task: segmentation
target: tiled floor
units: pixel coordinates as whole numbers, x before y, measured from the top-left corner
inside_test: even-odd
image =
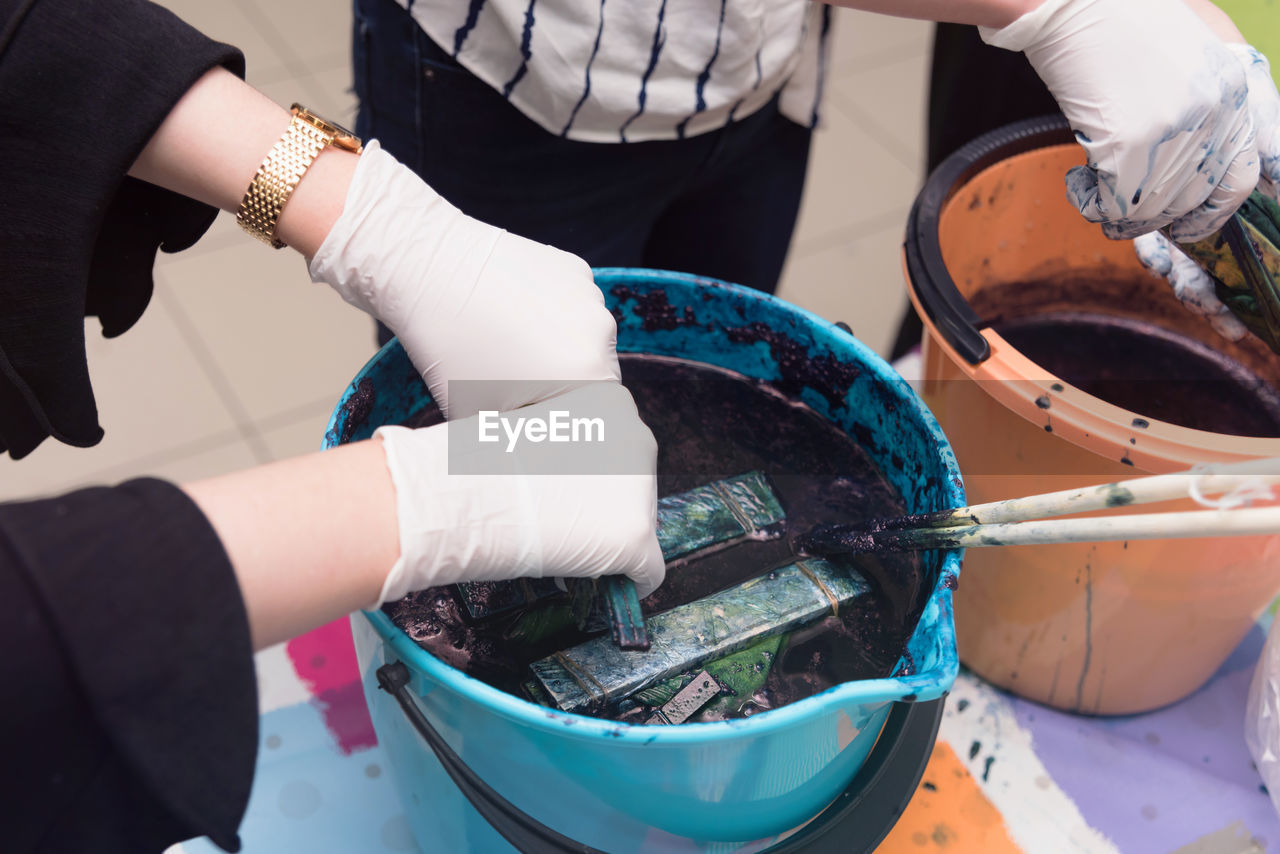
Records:
[[[325,287],[310,284],[302,259],[290,252],[273,252],[246,238],[225,214],[195,248],[158,262],[156,296],[139,325],[119,339],[104,340],[94,320],[88,323],[89,363],[106,438],[93,449],[71,448],[49,440],[22,462],[0,456],[0,500],[46,494],[89,483],[107,483],[148,473],[182,482],[317,449],[333,401],[374,350],[370,322]],[[906,214],[921,181],[929,24],[841,10],[838,15],[826,123],[817,136],[802,215],[779,295],[831,319],[847,321],[864,341],[883,354],[890,345],[905,299],[898,257]],[[342,0],[221,0],[160,0],[210,36],[238,45],[247,56],[249,81],[283,104],[298,100],[340,121],[351,121],[356,104],[350,92],[348,40],[350,5]]]

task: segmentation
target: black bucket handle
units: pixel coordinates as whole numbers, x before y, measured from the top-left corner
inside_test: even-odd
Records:
[[[945,340],[971,364],[978,364],[990,357],[990,346],[979,330],[980,319],[960,293],[948,271],[941,252],[938,229],[942,209],[955,192],[975,175],[1004,159],[1040,148],[1074,141],[1074,136],[1065,118],[1060,115],[1052,115],[1017,122],[987,133],[967,143],[948,157],[934,170],[917,196],[909,215],[904,245],[908,275],[923,309]]]
[[[844,792],[802,830],[760,854],[850,854],[873,851],[895,823],[923,775],[941,721],[945,697],[922,703],[894,702],[873,750]],[[440,762],[447,774],[475,809],[507,842],[523,854],[608,854],[562,835],[511,804],[467,766],[432,726],[409,691],[410,673],[406,665],[396,660],[377,669],[378,686],[393,697]],[[858,809],[888,821],[843,821]]]

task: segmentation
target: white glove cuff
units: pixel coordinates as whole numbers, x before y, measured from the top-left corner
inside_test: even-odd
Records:
[[[1264,72],[1270,77],[1270,65],[1267,57],[1250,44],[1238,42],[1225,42],[1226,48],[1248,69],[1255,64],[1261,65]]]
[[[1056,25],[1055,18],[1068,8],[1092,2],[1092,0],[1046,0],[1040,6],[1024,14],[1003,28],[985,27],[979,26],[978,30],[983,41],[990,45],[1013,51],[1023,51],[1039,39],[1043,33]]]
[[[411,592],[409,579],[416,574],[412,571],[415,564],[421,563],[420,548],[414,535],[417,525],[412,517],[414,508],[420,513],[427,508],[414,507],[417,490],[410,476],[415,470],[415,462],[421,465],[423,460],[409,458],[422,455],[407,452],[406,443],[416,438],[412,429],[398,426],[384,426],[375,431],[374,436],[381,441],[387,466],[396,494],[398,533],[400,546],[398,558],[385,579],[377,601],[365,610],[376,610],[384,602],[396,601]],[[428,454],[428,459],[437,457],[444,462],[440,468],[447,474],[447,428],[436,431],[422,430],[422,441],[439,444],[437,454]]]
[[[418,429],[395,426],[380,427],[373,435],[382,441],[386,462],[395,488],[400,554],[387,576],[374,609],[382,603],[398,600],[410,592],[465,580],[502,580],[519,576],[536,577],[541,575],[543,546],[538,524],[537,503],[530,489],[529,476],[524,474],[514,456],[506,460],[512,468],[491,474],[450,474],[449,425]],[[464,469],[469,467],[466,458],[456,461]],[[474,423],[473,418],[454,425]]]
[[[437,194],[414,173],[381,148],[377,139],[368,141],[360,157],[346,195],[343,210],[307,267],[313,282],[325,282],[334,288],[347,302],[388,323],[403,310],[397,303],[406,297],[389,288],[407,241],[416,241],[432,249],[451,219],[462,216],[457,209]]]

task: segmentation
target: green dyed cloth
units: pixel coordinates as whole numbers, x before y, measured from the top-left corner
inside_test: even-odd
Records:
[[[1225,230],[1195,243],[1180,244],[1180,248],[1198,263],[1214,280],[1217,296],[1249,329],[1275,352],[1280,353],[1280,226],[1280,205],[1256,190],[1233,217],[1233,221],[1240,225],[1249,248],[1255,253],[1262,268],[1248,275],[1249,265],[1242,265],[1229,243]]]

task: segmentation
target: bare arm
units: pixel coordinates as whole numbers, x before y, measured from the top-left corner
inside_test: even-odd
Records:
[[[229,211],[236,211],[261,162],[289,125],[291,113],[221,67],[207,72],[176,104],[129,171],[132,176]],[[278,222],[277,236],[308,258],[314,255],[339,215],[359,156],[329,147],[318,156],[286,204]],[[222,128],[227,124],[213,117],[236,116],[237,130],[233,134],[209,132],[211,127]]]
[[[232,562],[246,605],[254,648],[260,650],[375,602],[386,576],[400,554],[395,492],[380,441],[372,440],[190,484],[183,487],[213,524]]]
[[[1025,13],[1039,6],[1042,0],[828,0],[833,4],[887,15],[951,23],[968,24],[998,28],[1004,27]]]
[[[1208,0],[1183,0],[1210,28],[1219,38],[1226,42],[1246,43],[1246,39],[1225,12]]]
[[[1040,5],[1043,0],[824,0],[833,4],[893,16],[1000,28]],[[1243,42],[1247,41],[1228,16],[1209,0],[1183,0],[1224,42]]]
[[[231,559],[246,604],[254,647],[261,649],[372,603],[399,554],[395,493],[380,442],[370,441],[190,484],[183,487],[210,520]],[[290,124],[290,113],[223,68],[208,71],[173,108],[130,170],[130,175],[229,211],[237,210],[244,193],[264,157]],[[307,257],[315,253],[340,213],[358,156],[330,147],[317,158],[283,210],[276,234]],[[237,116],[236,134],[210,134],[209,127],[226,127],[217,117]]]

